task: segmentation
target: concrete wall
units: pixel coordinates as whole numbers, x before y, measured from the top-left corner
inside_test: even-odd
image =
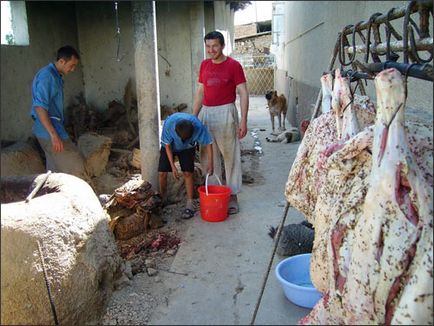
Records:
[[[78,48],[77,29],[75,11],[75,6],[73,2],[26,2],[30,46],[17,46],[1,45],[1,140],[24,140],[31,135],[31,130],[33,122],[30,116],[31,102],[31,86],[33,78],[39,69],[56,59],[56,52],[59,47],[68,44]],[[65,104],[70,103],[73,97],[83,91],[83,85],[82,68],[78,66],[75,72],[65,77]]]
[[[225,39],[225,47],[224,51],[223,51],[225,55],[231,55],[235,45],[234,40],[234,11],[230,9],[230,4],[226,4],[226,1],[214,1],[214,24],[215,30],[219,31],[224,35]]]
[[[114,7],[114,2],[104,1],[92,1],[88,2],[77,2],[77,16],[78,38],[82,55],[83,75],[85,87],[85,95],[87,103],[95,107],[99,110],[107,110],[109,101],[116,100],[123,102],[124,89],[129,78],[132,78],[134,91],[135,87],[134,52],[131,7],[129,2],[118,2],[118,12],[120,31],[120,40],[119,57],[117,55],[116,18]]]
[[[69,106],[75,96],[84,91],[86,102],[100,110],[106,110],[109,102],[115,99],[123,102],[124,87],[130,77],[135,89],[135,75],[132,15],[130,2],[118,1],[118,10],[120,33],[120,50],[117,58],[116,18],[113,1],[65,2],[58,2],[26,2],[30,42],[30,46],[1,46],[2,81],[1,86],[1,140],[23,140],[30,136],[33,123],[29,114],[31,103],[31,83],[35,74],[39,69],[55,59],[56,50],[67,43],[79,49],[81,57],[80,65],[76,71],[65,78],[65,107]],[[204,33],[218,28],[227,31],[228,50],[232,49],[234,37],[233,12],[225,2],[187,2],[162,1],[156,3],[157,33],[160,88],[160,104],[171,106],[185,102],[191,110],[200,62],[205,56],[203,41]]]
[[[249,36],[257,33],[257,28],[256,21],[255,23],[251,23],[240,25],[235,26],[234,28],[235,38],[241,38],[245,36]]]
[[[133,30],[131,18],[131,6],[129,2],[118,2],[118,12],[120,31],[120,44],[119,57],[117,58],[116,18],[113,2],[97,1],[93,2],[77,2],[77,15],[80,46],[83,53],[84,76],[87,102],[104,111],[110,101],[116,99],[122,101],[125,85],[130,77],[133,82],[133,89],[135,89]],[[193,95],[192,66],[195,70],[192,60],[197,61],[192,55],[192,47],[196,41],[197,32],[193,34],[197,29],[190,29],[197,21],[191,21],[191,17],[197,10],[191,10],[199,5],[197,12],[201,10],[203,16],[203,8],[197,2],[181,2],[163,1],[156,4],[158,56],[160,91],[160,105],[174,106],[185,102],[191,110]],[[195,19],[199,19],[201,15],[196,15]],[[201,35],[198,40],[203,43]]]
[[[177,2],[164,1],[156,3],[157,23],[157,33],[159,70],[160,76],[160,100],[162,105],[174,106],[185,102],[188,106],[188,110],[191,110],[192,102],[192,75],[191,71],[192,67],[191,48],[190,21],[190,16],[189,3],[183,2]]]
[[[247,53],[252,54],[258,54],[269,53],[269,51],[272,39],[271,38],[271,31],[269,34],[265,34],[261,35],[242,38],[237,39],[235,42],[235,48],[232,54],[243,54]]]
[[[344,26],[357,23],[362,20],[367,21],[372,14],[377,12],[386,13],[390,8],[405,5],[407,1],[296,1],[286,1],[285,6],[286,17],[285,22],[285,44],[273,49],[278,57],[275,81],[275,86],[278,91],[289,95],[289,107],[290,111],[296,110],[296,97],[299,103],[297,112],[287,113],[291,123],[299,124],[302,118],[310,118],[320,87],[320,77],[327,68],[329,64],[338,34]],[[409,78],[409,93],[407,104],[426,112],[431,112],[433,103],[433,94],[432,83]],[[375,92],[372,81],[368,81],[368,95],[375,100]],[[392,23],[398,31],[402,32],[402,18]],[[321,23],[323,23],[300,37],[302,33]],[[335,64],[335,68],[340,66],[338,59]],[[358,59],[363,61],[363,55]],[[358,36],[356,40],[360,43]],[[400,61],[402,62],[402,53]]]

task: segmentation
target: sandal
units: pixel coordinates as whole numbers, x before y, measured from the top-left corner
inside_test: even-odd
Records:
[[[188,208],[185,208],[182,213],[181,218],[185,219],[189,219],[193,217],[195,215],[195,211]]]
[[[236,214],[239,212],[239,206],[237,201],[231,199],[229,203],[228,212],[229,215]]]

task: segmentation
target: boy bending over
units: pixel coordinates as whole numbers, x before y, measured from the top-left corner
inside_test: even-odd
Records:
[[[188,219],[194,216],[195,212],[193,201],[194,182],[193,178],[195,153],[197,144],[206,145],[207,159],[207,173],[213,175],[213,162],[212,139],[207,129],[197,117],[191,114],[179,112],[171,115],[164,122],[161,140],[161,146],[158,172],[159,170],[159,180],[160,192],[163,198],[163,202],[166,202],[167,173],[172,172],[173,176],[178,179],[180,175],[174,163],[174,156],[178,157],[182,172],[184,177],[187,197],[186,207],[181,218]]]

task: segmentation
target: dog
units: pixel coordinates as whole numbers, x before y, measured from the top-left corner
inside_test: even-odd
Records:
[[[282,94],[279,96],[277,95],[277,91],[270,91],[264,96],[267,100],[270,116],[272,127],[272,133],[274,134],[275,130],[275,126],[274,119],[276,115],[278,118],[279,126],[279,130],[282,131],[286,130],[285,125],[286,116],[287,110],[287,101],[286,97]],[[282,115],[283,117],[283,129],[282,126]]]
[[[266,137],[266,141],[269,142],[289,143],[299,141],[301,138],[299,130],[296,128],[291,126],[288,128],[289,129],[284,131],[277,135],[274,139],[272,138]]]

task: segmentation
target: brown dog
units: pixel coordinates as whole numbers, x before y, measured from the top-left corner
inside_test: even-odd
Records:
[[[275,133],[275,128],[274,119],[276,115],[278,117],[279,127],[280,131],[286,130],[285,125],[286,116],[287,110],[287,102],[286,98],[282,93],[279,97],[277,94],[277,91],[269,91],[265,96],[266,100],[267,99],[270,116],[272,127],[272,132]],[[283,117],[283,129],[282,126],[282,115]]]

